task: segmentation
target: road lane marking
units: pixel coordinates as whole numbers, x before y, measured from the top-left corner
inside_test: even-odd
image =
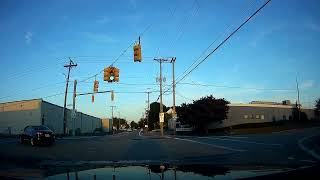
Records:
[[[247,151],[248,150],[236,149],[232,148],[223,146],[216,145],[208,143],[200,142],[201,141],[196,141],[188,139],[176,138],[173,139],[180,140],[190,142],[196,143],[209,146],[217,148],[225,149],[227,150],[241,152]]]
[[[242,139],[247,138],[249,137],[241,136],[210,136],[213,137],[219,137],[230,138],[234,138],[239,139],[237,138]]]
[[[301,149],[309,154],[315,158],[315,159],[320,160],[320,155],[315,152],[314,150],[310,149],[303,145],[303,142],[310,138],[315,137],[313,136],[317,136],[315,135],[311,136],[308,136],[303,138],[298,141],[298,145]]]
[[[281,144],[274,144],[264,143],[251,141],[247,141],[235,139],[222,138],[218,138],[204,137],[198,137],[201,138],[215,140],[229,141],[238,142],[252,144],[260,145],[275,146],[280,146],[280,147],[284,145]]]
[[[301,160],[299,161],[305,162],[316,163],[316,161],[310,160]]]

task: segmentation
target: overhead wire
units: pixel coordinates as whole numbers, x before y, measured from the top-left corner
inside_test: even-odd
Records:
[[[253,17],[267,5],[271,0],[268,0],[259,8],[248,18],[237,28],[226,38],[215,48],[199,62],[196,65],[196,66],[191,69],[184,75],[179,79],[176,81],[175,85],[179,83],[183,80],[194,70],[201,64],[217,50],[228,40],[237,32]],[[168,89],[168,90],[172,89],[172,86]],[[159,95],[158,100],[160,96],[161,95]],[[165,90],[164,93],[166,92]]]

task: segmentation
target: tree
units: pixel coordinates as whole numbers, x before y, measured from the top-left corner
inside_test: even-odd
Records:
[[[151,130],[160,128],[159,121],[160,104],[161,103],[155,102],[154,102],[150,104],[150,111],[147,113],[149,113],[148,118],[148,129]],[[165,112],[170,108],[167,108],[164,104],[163,106],[163,111]],[[165,122],[167,122],[166,119],[168,119],[168,117],[166,114],[165,117]],[[164,127],[168,127],[167,126],[164,122]]]
[[[128,128],[129,126],[126,120],[122,118],[120,118],[114,117],[113,120],[113,126],[115,126],[117,130],[118,128],[119,130],[119,120],[120,122],[120,127],[124,127]]]
[[[131,121],[130,126],[132,128],[137,129],[138,127],[138,123],[134,122],[136,121]]]
[[[209,96],[203,97],[198,100],[193,101],[193,103],[188,104],[184,103],[179,107],[177,109],[178,119],[181,123],[188,124],[192,125],[194,127],[196,131],[208,134],[208,125],[211,123],[216,122],[220,122],[223,120],[227,118],[229,107],[230,106],[226,105],[230,103],[224,99],[216,99],[211,95]]]
[[[294,121],[300,122],[304,122],[308,121],[308,117],[306,113],[301,111],[301,108],[297,107],[299,106],[296,102],[296,104],[292,109],[292,116]]]
[[[146,119],[142,118],[140,118],[140,120],[138,122],[138,127],[140,128],[144,128],[144,126]]]
[[[315,110],[315,114],[318,119],[320,115],[320,97],[317,101],[316,99],[315,105],[315,109],[313,110]]]

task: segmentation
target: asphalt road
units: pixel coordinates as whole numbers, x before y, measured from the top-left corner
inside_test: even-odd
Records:
[[[319,162],[319,161],[304,150],[299,145],[302,139],[316,134],[320,134],[320,128],[310,128],[308,129],[292,130],[288,131],[268,134],[256,134],[237,136],[216,136],[202,137],[180,136],[172,137],[170,136],[160,137],[156,135],[146,136],[136,131],[128,133],[96,137],[74,138],[58,139],[54,145],[49,147],[32,147],[28,144],[20,144],[18,139],[8,138],[0,138],[0,165],[8,162],[26,165],[43,162],[72,162],[115,161],[153,161],[189,163],[207,163],[226,166],[246,165],[247,166],[268,166],[295,167],[312,165]]]

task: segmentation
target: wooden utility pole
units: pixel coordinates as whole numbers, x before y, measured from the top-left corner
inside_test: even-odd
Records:
[[[72,133],[73,131],[73,137],[75,134],[75,124],[76,116],[75,107],[76,101],[75,103],[76,99],[76,92],[77,80],[74,80],[74,84],[73,99],[73,104],[72,117],[73,129]]]
[[[65,95],[64,100],[63,115],[63,135],[66,136],[67,132],[66,133],[67,128],[66,125],[67,121],[66,114],[66,105],[67,101],[68,87],[69,79],[70,75],[70,71],[72,67],[76,67],[77,65],[78,64],[74,64],[74,63],[71,59],[70,57],[69,60],[69,64],[63,66],[68,68],[68,72],[66,84]]]
[[[112,111],[112,122],[114,119],[114,113],[113,115],[114,109],[116,106],[110,106]],[[119,125],[118,130],[119,132],[120,124],[120,119],[117,121],[119,121],[118,124]]]
[[[298,115],[298,120],[300,123],[300,119],[301,115],[300,117],[301,112],[300,114],[301,109],[300,98],[299,86],[298,79],[296,76],[296,80],[297,94],[297,101]]]
[[[154,60],[159,62],[160,66],[160,75],[159,79],[160,83],[160,109],[159,118],[160,124],[161,136],[163,136],[163,130],[164,116],[163,107],[162,94],[163,96],[162,89],[162,80],[163,82],[162,73],[162,63],[168,62],[166,63],[172,63],[173,59],[176,59],[174,58],[155,58]],[[162,115],[163,119],[161,120],[160,116],[161,117]]]
[[[172,78],[173,95],[173,102],[172,117],[174,125],[174,135],[176,135],[176,121],[177,117],[176,114],[175,99],[175,85],[176,87],[175,80],[175,65],[174,67],[176,58],[175,56],[174,59],[173,57],[171,61],[172,65],[172,76],[173,80]]]

